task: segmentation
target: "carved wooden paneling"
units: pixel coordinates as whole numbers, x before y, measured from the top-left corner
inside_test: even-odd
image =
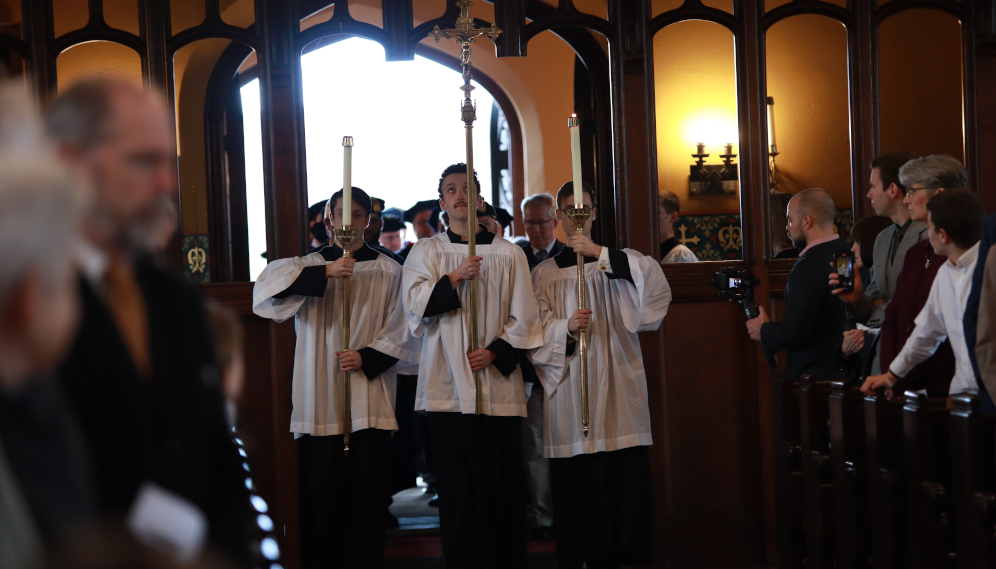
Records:
[[[819,0],[796,0],[765,13],[762,1],[734,0],[734,15],[693,0],[651,19],[648,0],[608,0],[608,20],[577,11],[572,0],[559,0],[556,7],[539,0],[495,0],[495,19],[504,32],[497,43],[499,57],[526,55],[529,40],[547,29],[572,46],[590,77],[592,148],[584,150],[598,166],[591,171],[599,197],[601,242],[654,254],[658,243],[652,37],[663,26],[690,19],[708,20],[729,28],[735,37],[740,150],[743,261],[719,265],[752,270],[761,282],[756,291],[759,304],[770,306],[774,318],[780,315],[791,261],[771,261],[767,180],[764,31],[777,21],[799,14],[821,14],[838,20],[848,28],[852,184],[855,219],[868,212],[863,192],[868,163],[879,151],[877,24],[899,11],[915,8],[941,9],[962,19],[966,165],[989,210],[996,209],[996,164],[979,156],[996,155],[996,10],[993,1],[893,0],[884,4],[852,0],[847,9]],[[652,451],[658,526],[658,566],[772,563],[775,559],[771,375],[754,342],[747,337],[740,308],[717,298],[708,282],[716,263],[666,268],[675,300],[661,332],[642,335],[655,441]],[[139,0],[140,36],[112,29],[103,22],[101,0],[90,0],[91,19],[85,28],[54,38],[52,0],[22,0],[24,39],[0,37],[0,45],[24,54],[38,100],[49,101],[55,86],[55,59],[60,51],[85,40],[117,41],[140,53],[147,83],[171,94],[173,53],[190,42],[216,37],[238,41],[257,51],[262,100],[267,247],[275,259],[305,253],[308,233],[301,217],[307,202],[299,56],[303,46],[321,35],[350,33],[382,42],[390,60],[412,59],[417,45],[434,25],[451,27],[459,10],[450,0],[439,18],[414,26],[411,0],[383,0],[384,28],[352,19],[346,0],[340,0],[330,21],[300,33],[298,20],[332,4],[331,0],[255,0],[255,25],[245,30],[223,22],[218,0],[206,0],[204,23],[172,35],[168,1]],[[246,329],[249,374],[242,412],[258,487],[274,509],[286,562],[297,568],[297,497],[296,454],[289,436],[290,382],[294,349],[293,323],[273,324],[251,315],[251,282],[204,286],[206,295],[236,310]],[[172,265],[180,263],[178,239],[169,252]],[[512,170],[520,185],[523,166],[520,155]],[[609,56],[591,32],[606,36]]]

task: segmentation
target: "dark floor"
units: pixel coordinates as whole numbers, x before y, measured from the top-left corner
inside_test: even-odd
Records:
[[[389,542],[385,550],[384,569],[425,569],[445,567],[439,535],[439,520],[437,508],[427,506],[430,496],[422,493],[422,488],[413,488],[394,495],[390,511],[399,520],[399,528],[389,529],[387,533]],[[557,565],[553,542],[548,540],[530,540],[528,544],[530,569],[555,569]]]

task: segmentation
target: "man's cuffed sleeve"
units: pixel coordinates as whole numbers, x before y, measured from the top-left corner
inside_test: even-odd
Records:
[[[362,358],[362,369],[368,380],[373,380],[381,375],[397,363],[398,358],[386,354],[370,347],[367,347],[357,350]]]
[[[518,364],[519,355],[519,351],[506,341],[500,338],[494,341],[486,348],[495,354],[495,358],[492,363],[504,377],[512,374]]]
[[[300,274],[288,288],[273,297],[277,299],[281,299],[296,295],[301,296],[324,297],[327,286],[326,265],[318,265],[303,268]]]
[[[433,289],[422,317],[427,318],[455,310],[461,308],[460,299],[447,274],[437,281]]]

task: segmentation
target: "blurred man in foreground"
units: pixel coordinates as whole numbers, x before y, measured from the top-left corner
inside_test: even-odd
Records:
[[[204,303],[196,291],[143,259],[164,246],[167,236],[176,230],[176,149],[169,115],[161,100],[128,83],[104,79],[83,80],[67,88],[49,109],[47,126],[61,156],[92,188],[93,206],[86,216],[78,254],[83,324],[61,372],[62,383],[92,455],[99,510],[105,516],[126,518],[133,533],[145,542],[166,543],[178,557],[194,556],[205,542],[221,548],[237,562],[247,563],[249,503],[240,459],[226,425],[219,373],[205,321]]]

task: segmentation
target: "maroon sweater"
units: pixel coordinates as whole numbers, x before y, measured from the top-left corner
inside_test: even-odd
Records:
[[[935,276],[948,257],[936,255],[927,238],[909,248],[905,256],[894,294],[887,306],[880,334],[880,358],[882,371],[887,370],[910,336],[915,326],[914,320],[926,303]],[[955,369],[955,361],[950,343],[946,339],[931,357],[916,366],[893,386],[893,392],[901,394],[905,391],[915,391],[926,389],[929,397],[946,397]]]

